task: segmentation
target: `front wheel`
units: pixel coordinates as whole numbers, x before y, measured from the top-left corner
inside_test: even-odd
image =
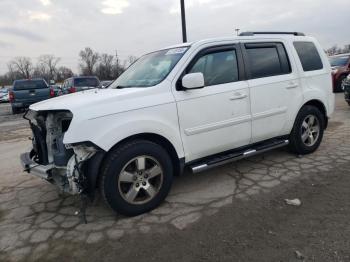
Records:
[[[100,188],[102,195],[109,206],[118,213],[128,216],[133,216],[141,214],[156,208],[165,198],[168,194],[171,187],[173,176],[173,167],[171,159],[169,155],[165,149],[159,145],[149,141],[143,140],[137,140],[125,144],[112,150],[108,155],[104,163],[102,170],[102,175]]]
[[[311,105],[307,105],[302,107],[298,114],[296,119],[294,125],[293,129],[290,135],[290,142],[289,146],[292,151],[298,154],[308,154],[314,152],[319,146],[322,140],[325,124],[325,116],[321,113],[319,109]]]

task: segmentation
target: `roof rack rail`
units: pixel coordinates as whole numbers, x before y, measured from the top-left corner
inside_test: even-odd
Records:
[[[251,32],[247,31],[249,32],[243,32],[238,35],[241,36],[253,36],[257,34],[277,34],[275,35],[283,34],[299,36],[305,36],[305,34],[301,32],[267,32],[269,31],[261,32]]]

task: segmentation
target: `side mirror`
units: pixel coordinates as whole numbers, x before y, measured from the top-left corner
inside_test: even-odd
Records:
[[[186,74],[182,79],[182,86],[186,89],[199,89],[204,87],[204,78],[203,73],[199,72],[200,73],[194,73]]]

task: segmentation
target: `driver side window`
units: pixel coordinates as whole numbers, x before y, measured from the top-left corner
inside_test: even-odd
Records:
[[[237,59],[236,51],[234,50],[228,50],[210,53],[202,56],[198,59],[190,69],[187,73],[195,73],[199,72],[203,73],[205,82],[205,86],[217,85],[226,83],[235,82],[239,80],[238,66]]]

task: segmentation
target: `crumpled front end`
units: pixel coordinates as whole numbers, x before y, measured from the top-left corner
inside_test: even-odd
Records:
[[[21,155],[20,159],[25,171],[48,181],[58,186],[64,192],[72,194],[79,194],[84,192],[88,187],[87,169],[86,167],[88,162],[99,150],[90,143],[68,144],[63,143],[64,136],[68,129],[73,118],[72,112],[66,110],[50,111],[37,111],[29,110],[24,116],[29,122],[32,132],[32,150]]]

